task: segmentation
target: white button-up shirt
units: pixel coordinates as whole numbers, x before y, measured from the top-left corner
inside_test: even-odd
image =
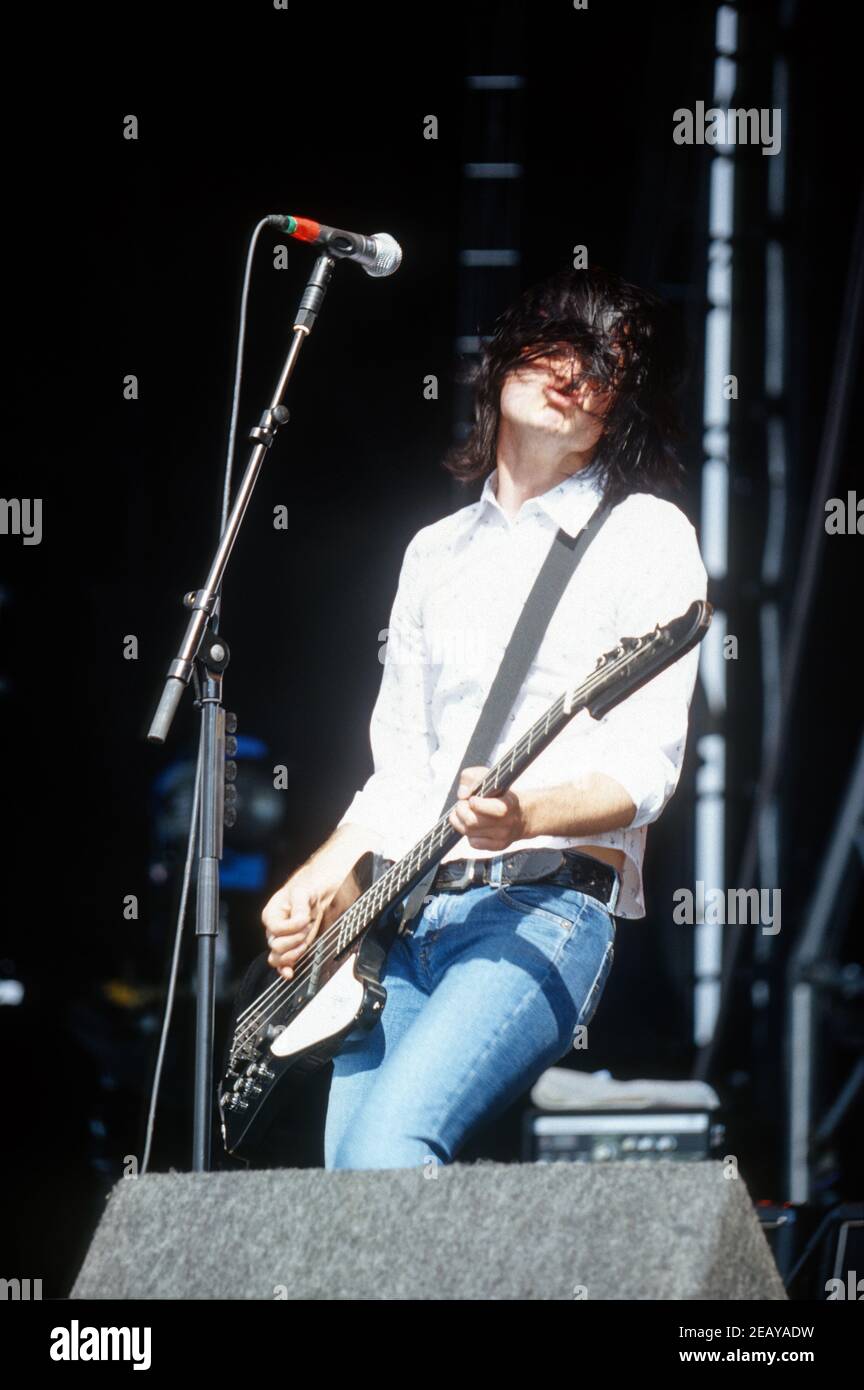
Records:
[[[512,521],[496,500],[497,469],[486,478],[481,499],[416,532],[405,552],[387,635],[382,682],[369,727],[375,771],[352,800],[339,824],[357,823],[372,833],[379,853],[394,860],[408,852],[436,822],[516,622],[558,527],[575,537],[601,500],[596,486],[576,473],[543,494],[525,501]],[[615,506],[580,561],[558,605],[487,765],[495,763],[565,690],[584,680],[622,636],[641,636],[706,596],[707,580],[694,529],[678,506],[647,493],[634,493]],[[628,827],[581,837],[538,837],[514,842],[506,850],[603,844],[623,851],[626,860],[615,915],[628,918],[645,916],[641,871],[648,825],[659,817],[679,780],[698,659],[697,647],[597,721],[581,710],[513,784],[514,789],[549,787],[601,772],[621,784],[637,808]],[[444,858],[484,857],[495,852],[474,849],[464,836]]]

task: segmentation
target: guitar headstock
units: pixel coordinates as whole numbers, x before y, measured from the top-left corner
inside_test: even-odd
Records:
[[[712,605],[706,601],[694,601],[684,613],[664,624],[657,624],[651,632],[639,637],[623,637],[615,648],[600,657],[587,683],[592,688],[584,706],[594,718],[600,718],[614,706],[698,644],[708,631],[713,613]],[[576,690],[570,689],[565,698],[565,713],[570,714]]]

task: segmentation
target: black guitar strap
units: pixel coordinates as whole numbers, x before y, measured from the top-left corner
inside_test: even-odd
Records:
[[[453,782],[439,814],[443,816],[456,800],[462,768],[473,766],[486,766],[509,713],[513,706],[554,612],[577,566],[609,514],[611,505],[601,502],[575,538],[559,528],[522,609],[464,754],[457,767]],[[403,933],[420,910],[436,871],[436,865],[408,895],[402,907],[399,933]]]

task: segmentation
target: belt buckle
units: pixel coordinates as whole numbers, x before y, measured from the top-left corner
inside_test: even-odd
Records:
[[[464,861],[469,867],[464,871],[460,877],[452,879],[446,884],[446,888],[451,891],[462,891],[474,886],[477,881],[476,871],[480,861],[473,859]]]

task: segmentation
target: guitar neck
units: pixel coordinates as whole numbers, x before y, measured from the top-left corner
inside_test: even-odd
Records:
[[[382,912],[411,890],[463,835],[449,822],[452,805],[414,847],[377,879],[343,916],[340,938],[343,943],[351,942]],[[549,709],[489,770],[473,794],[489,796],[506,790],[575,715],[586,706],[595,685],[594,677],[590,677],[569,699],[563,694]]]

